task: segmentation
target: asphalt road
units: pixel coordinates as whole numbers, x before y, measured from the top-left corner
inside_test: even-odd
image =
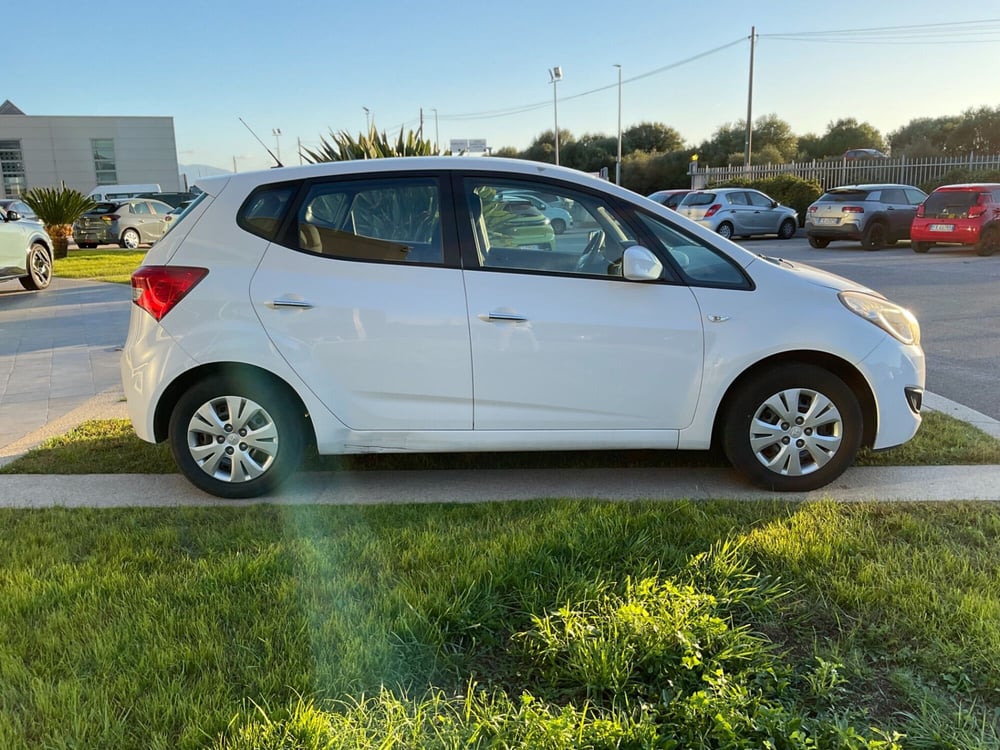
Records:
[[[810,248],[805,236],[785,241],[769,238],[740,240],[740,244],[753,251],[809,264],[865,284],[910,309],[921,323],[923,345],[927,359],[927,389],[996,419],[1000,419],[1000,390],[997,386],[1000,363],[1000,256],[979,257],[971,247],[935,248],[925,255],[916,255],[905,240],[894,247],[865,252],[858,243],[834,242],[822,250]]]

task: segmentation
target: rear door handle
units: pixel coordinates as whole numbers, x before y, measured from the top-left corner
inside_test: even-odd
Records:
[[[282,308],[305,309],[311,309],[315,306],[307,301],[302,300],[280,299],[276,299],[266,303],[269,308],[276,309]]]
[[[498,322],[502,321],[507,322],[527,322],[527,317],[514,313],[495,311],[485,314],[481,314],[477,317],[485,322]]]

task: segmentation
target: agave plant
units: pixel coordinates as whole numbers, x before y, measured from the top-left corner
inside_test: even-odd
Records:
[[[69,239],[72,234],[72,225],[81,215],[96,205],[94,201],[75,190],[63,188],[31,188],[20,198],[33,210],[43,224],[53,243],[53,257],[57,259],[67,257]]]
[[[405,137],[402,127],[395,142],[390,141],[385,132],[379,133],[373,123],[368,133],[359,133],[356,138],[346,131],[330,131],[330,141],[321,136],[321,145],[315,150],[303,149],[302,157],[310,163],[382,158],[401,156],[423,156],[434,155],[436,151],[431,141],[422,139],[412,130],[406,132]]]

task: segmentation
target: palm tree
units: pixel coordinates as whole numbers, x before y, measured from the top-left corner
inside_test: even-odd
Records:
[[[321,136],[321,146],[315,150],[303,149],[303,158],[310,163],[314,163],[405,156],[423,156],[434,155],[436,151],[431,141],[423,139],[411,130],[405,134],[402,128],[395,142],[390,141],[384,131],[379,134],[373,122],[367,135],[360,132],[356,138],[346,131],[330,131],[331,143]]]
[[[82,214],[93,208],[96,204],[92,199],[75,190],[64,188],[32,188],[20,197],[35,213],[43,224],[53,243],[53,257],[57,259],[67,257],[69,239],[72,234],[72,225]]]

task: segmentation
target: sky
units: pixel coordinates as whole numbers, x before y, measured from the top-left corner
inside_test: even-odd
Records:
[[[620,64],[622,128],[643,122],[662,122],[676,129],[687,144],[695,147],[721,127],[747,118],[751,29],[755,29],[752,119],[775,113],[798,135],[823,134],[831,122],[848,116],[872,124],[885,136],[918,117],[957,115],[971,108],[1000,106],[1000,4],[902,0],[871,0],[863,5],[811,0],[681,2],[674,0],[574,0],[570,2],[511,0],[499,4],[446,0],[295,1],[209,0],[103,6],[71,0],[41,0],[18,6],[17,21],[5,38],[8,74],[1,94],[29,115],[172,116],[180,162],[240,171],[269,168],[274,162],[240,118],[287,164],[298,164],[297,144],[314,148],[332,131],[363,132],[370,117],[379,130],[419,129],[422,108],[424,136],[446,148],[451,139],[485,139],[491,148],[524,148],[555,123],[577,136],[587,133],[617,134]],[[561,67],[554,108],[549,68]]]

